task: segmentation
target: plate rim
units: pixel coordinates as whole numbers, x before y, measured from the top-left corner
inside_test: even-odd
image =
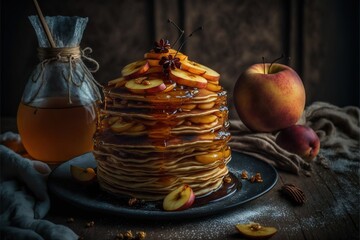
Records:
[[[103,207],[99,207],[99,202],[93,199],[85,198],[82,194],[84,201],[79,201],[67,196],[75,193],[63,187],[59,187],[54,176],[56,176],[64,168],[66,172],[66,166],[78,161],[84,165],[86,161],[84,157],[85,154],[58,165],[50,174],[48,180],[48,189],[50,193],[74,206],[84,209],[116,216],[125,216],[131,218],[144,219],[155,218],[160,220],[179,219],[193,219],[225,212],[236,207],[243,205],[260,197],[267,193],[277,184],[279,177],[278,173],[274,166],[262,160],[244,153],[232,149],[232,159],[228,165],[230,172],[230,168],[238,167],[235,160],[236,157],[241,156],[254,160],[255,166],[259,164],[264,166],[273,174],[271,183],[266,186],[264,190],[260,191],[253,195],[240,201],[234,201],[238,194],[244,193],[243,188],[249,184],[240,179],[238,179],[242,186],[240,190],[237,191],[233,194],[221,200],[204,205],[182,211],[176,211],[168,212],[160,210],[158,211],[142,209],[131,209],[119,206],[106,202],[101,202]],[[90,167],[96,166],[96,162],[91,152],[91,156],[87,166]],[[68,167],[68,173],[70,172],[70,167]],[[232,172],[235,176],[239,178],[237,175]],[[259,184],[257,183],[249,183],[252,184]]]

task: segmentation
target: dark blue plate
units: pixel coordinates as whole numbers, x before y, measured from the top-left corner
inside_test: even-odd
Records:
[[[187,210],[175,212],[167,212],[162,210],[158,202],[150,202],[134,207],[130,207],[124,199],[117,198],[106,193],[100,189],[97,183],[88,185],[81,184],[72,179],[70,171],[70,165],[74,165],[82,167],[96,167],[96,162],[92,154],[88,153],[68,161],[62,164],[54,170],[49,177],[48,186],[51,193],[60,198],[76,206],[89,210],[100,212],[106,214],[119,215],[136,218],[178,219],[201,217],[218,213],[236,207],[259,197],[266,193],[274,187],[278,179],[278,175],[274,167],[265,162],[250,156],[238,152],[232,151],[232,159],[228,165],[230,172],[238,179],[241,184],[241,188],[229,196],[221,200],[198,206],[193,206]],[[240,177],[242,170],[246,170],[250,176],[254,175],[259,172],[263,178],[263,183],[251,183],[250,181],[241,179]]]

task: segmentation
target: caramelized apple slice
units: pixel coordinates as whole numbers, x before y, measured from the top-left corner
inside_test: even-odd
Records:
[[[141,60],[129,64],[124,67],[121,72],[123,77],[127,79],[135,78],[140,76],[147,71],[148,71],[149,67],[149,63],[145,60]]]
[[[164,198],[163,203],[163,209],[167,211],[177,211],[184,210],[188,208],[193,204],[195,199],[195,195],[193,191],[190,186],[186,185],[183,185],[171,192]]]
[[[70,165],[70,171],[73,178],[78,181],[82,183],[89,183],[95,180],[96,178],[96,174],[93,168],[82,168],[74,165]]]
[[[177,50],[171,49],[170,48],[168,53],[157,53],[152,51],[144,54],[144,58],[147,59],[156,59],[160,60],[163,57],[167,57],[171,54],[174,58],[175,55],[175,53],[177,58],[178,58],[182,61],[183,61],[187,60],[188,56],[180,52],[176,53],[177,52]]]
[[[205,154],[195,156],[195,159],[199,162],[206,164],[212,163],[219,160],[222,160],[223,158],[224,157],[222,152],[215,152],[211,153]]]
[[[219,81],[220,77],[220,74],[214,70],[208,67],[201,64],[197,63],[198,66],[204,69],[205,69],[205,73],[202,76],[208,80],[211,81],[215,81],[213,82]]]
[[[182,61],[181,64],[181,69],[185,70],[192,73],[200,75],[204,74],[207,71],[204,68],[200,67],[198,63],[191,61]]]
[[[120,82],[120,84],[124,82],[125,84],[126,80],[124,77],[119,77],[121,78],[118,78],[108,81],[108,86],[115,85],[119,84]]]
[[[208,115],[202,116],[189,117],[188,120],[190,120],[192,123],[205,124],[211,123],[217,120],[217,116],[212,114]]]
[[[163,80],[159,79],[151,79],[147,77],[139,77],[141,78],[132,79],[128,81],[125,85],[126,88],[130,91],[134,93],[140,94],[147,93],[155,93],[160,92],[166,89],[166,85],[164,84]]]
[[[219,85],[217,85],[210,83],[212,82],[208,82],[207,87],[206,85],[206,89],[213,92],[217,92],[221,90],[223,88]]]
[[[198,104],[197,107],[198,108],[204,110],[210,109],[214,107],[215,103],[216,102],[211,102],[209,103]]]
[[[247,238],[254,239],[265,239],[269,238],[275,234],[276,234],[277,230],[276,228],[272,227],[264,227],[257,223],[250,223],[246,224],[238,224],[236,225],[236,229],[244,236]]]
[[[113,124],[110,126],[111,130],[117,133],[120,133],[125,131],[132,127],[134,123],[130,122],[125,122],[121,120],[116,121],[114,124]]]
[[[208,81],[204,78],[198,75],[195,75],[189,72],[180,69],[174,68],[176,69],[171,69],[170,74],[171,79],[172,79],[176,82],[181,85],[183,85],[196,88],[206,88],[207,82]]]

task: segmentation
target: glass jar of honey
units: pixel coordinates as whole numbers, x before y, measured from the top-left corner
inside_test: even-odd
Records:
[[[89,49],[81,50],[79,46],[88,18],[58,16],[46,18],[55,40],[57,48],[50,48],[37,16],[31,16],[30,20],[38,37],[39,44],[38,53],[40,62],[31,75],[26,86],[18,109],[17,118],[18,129],[25,148],[32,158],[49,163],[60,163],[93,150],[93,135],[96,129],[97,115],[97,103],[101,101],[100,86],[95,80],[90,71],[84,63],[83,59],[91,60],[98,69],[98,64],[87,56]]]

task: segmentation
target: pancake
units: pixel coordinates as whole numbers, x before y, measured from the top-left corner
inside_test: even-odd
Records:
[[[169,48],[167,52],[156,52],[152,50],[145,54],[145,58],[129,64],[123,68],[122,75],[117,79],[109,81],[104,90],[105,101],[101,106],[97,129],[94,139],[95,146],[94,153],[97,163],[97,174],[100,187],[111,194],[136,198],[151,201],[161,200],[172,191],[184,184],[190,185],[197,197],[209,194],[222,186],[224,177],[228,175],[227,165],[231,160],[231,151],[227,144],[230,139],[227,102],[227,93],[219,84],[220,75],[209,68],[194,67],[194,62],[188,62],[188,56],[183,54],[177,55],[177,51]],[[170,67],[173,59],[178,57],[179,64]],[[161,64],[167,61],[171,64],[167,67]]]

